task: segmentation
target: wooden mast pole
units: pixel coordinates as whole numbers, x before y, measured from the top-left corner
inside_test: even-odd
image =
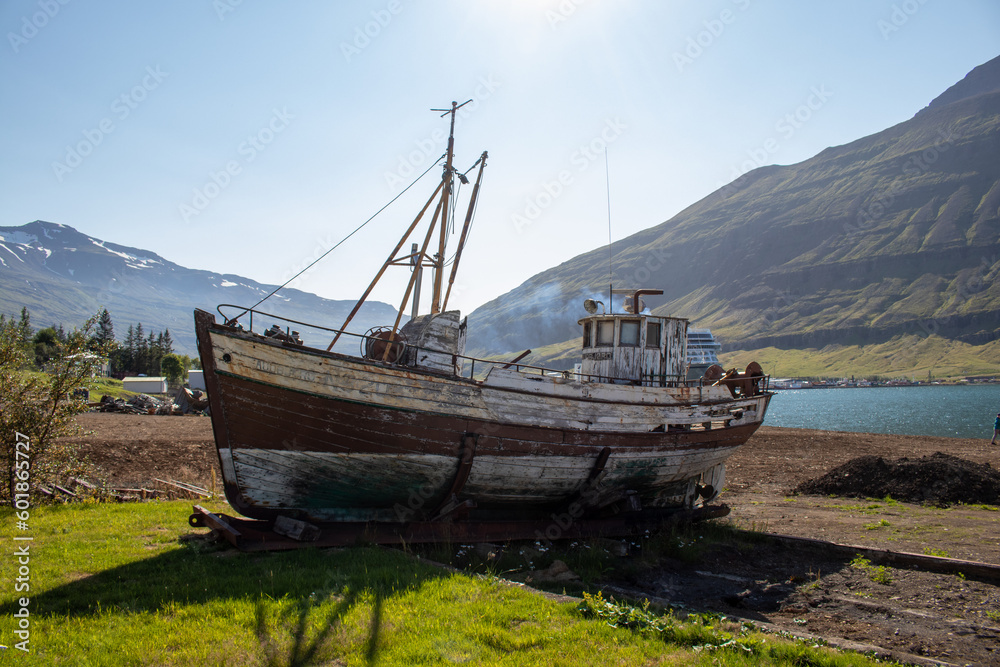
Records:
[[[441,312],[441,296],[447,234],[448,203],[450,198],[454,173],[453,163],[455,118],[457,110],[471,102],[471,98],[460,105],[453,100],[451,109],[432,109],[432,111],[441,111],[443,116],[450,114],[450,130],[443,177],[441,182],[404,234],[367,289],[347,317],[344,323],[327,348],[329,352],[339,339],[349,323],[357,313],[388,267],[397,262],[397,255],[437,195],[441,193],[441,198],[433,220],[428,230],[428,236],[424,243],[421,253],[421,260],[425,257],[429,240],[439,213],[441,225],[437,255],[431,265],[435,270],[432,308],[430,313],[435,314]],[[405,306],[413,287],[414,280],[411,279],[400,313]],[[392,331],[396,330],[400,317],[398,317]],[[417,269],[419,272],[419,259]]]
[[[486,162],[488,156],[488,152],[484,151],[480,159],[480,167],[470,200],[462,231],[456,253],[448,283],[447,289],[442,307],[442,311],[446,310],[452,287],[456,277],[463,250],[467,240],[468,234],[478,195]]]
[[[444,111],[443,115],[451,114],[450,129],[443,179],[444,187],[442,194],[441,224],[437,254],[434,263],[435,267],[431,310],[431,314],[441,313],[441,302],[447,235],[449,203],[452,192],[452,185],[454,177],[453,168],[455,119],[457,110],[472,101],[471,99],[460,105],[453,100],[451,110],[435,109],[433,111]]]

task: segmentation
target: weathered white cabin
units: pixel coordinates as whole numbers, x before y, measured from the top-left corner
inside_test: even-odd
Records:
[[[628,313],[616,314],[594,314],[579,321],[583,328],[582,376],[591,380],[647,386],[664,386],[685,380],[687,370],[687,319]]]

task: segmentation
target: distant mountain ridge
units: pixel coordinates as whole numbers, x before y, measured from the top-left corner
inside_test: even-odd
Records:
[[[169,328],[178,351],[193,354],[197,350],[192,318],[195,307],[214,312],[217,305],[225,302],[249,307],[275,288],[240,276],[185,268],[147,250],[128,247],[90,237],[66,225],[37,220],[19,227],[0,227],[0,313],[18,315],[23,305],[28,307],[35,327],[61,324],[71,329],[105,306],[111,314],[120,341],[130,324],[141,322],[147,332]],[[263,310],[296,320],[336,327],[340,325],[355,302],[328,300],[300,290],[284,288],[259,307]],[[396,312],[392,306],[378,302],[367,302],[349,329],[362,333],[371,327],[393,322]],[[306,338],[307,342],[325,346],[330,341]],[[254,330],[260,330],[256,318]]]
[[[655,312],[690,318],[697,327],[710,327],[727,350],[773,346],[786,349],[820,347],[833,343],[856,345],[883,342],[902,335],[935,333],[954,340],[980,344],[1000,337],[1000,141],[1000,57],[978,67],[905,122],[842,146],[828,148],[803,163],[757,168],[684,210],[668,221],[611,244],[615,288],[659,287],[665,295],[646,299]],[[482,306],[470,315],[469,348],[477,353],[499,354],[577,339],[584,297],[607,299],[608,249],[604,246],[534,276],[514,290]]]

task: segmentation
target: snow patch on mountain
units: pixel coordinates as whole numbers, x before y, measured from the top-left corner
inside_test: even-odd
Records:
[[[9,252],[16,258],[20,261],[24,262],[23,258],[21,258],[19,254],[10,249],[9,247],[2,243],[0,243],[0,247]]]
[[[149,268],[153,265],[163,263],[158,260],[152,259],[148,257],[142,257],[133,255],[106,247],[105,242],[88,237],[93,244],[110,253],[120,257],[126,260],[126,266],[135,269],[144,269]]]
[[[38,237],[34,235],[19,231],[8,231],[0,233],[0,240],[18,245],[30,245],[38,241]]]

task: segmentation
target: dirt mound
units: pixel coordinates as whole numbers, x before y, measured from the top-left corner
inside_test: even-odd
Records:
[[[1000,505],[1000,472],[991,468],[989,464],[978,464],[939,452],[932,455],[915,459],[901,458],[893,462],[877,456],[864,456],[853,459],[818,478],[804,482],[793,490],[797,493],[806,494],[877,498],[889,496],[897,500],[935,505],[943,507],[955,503]]]

